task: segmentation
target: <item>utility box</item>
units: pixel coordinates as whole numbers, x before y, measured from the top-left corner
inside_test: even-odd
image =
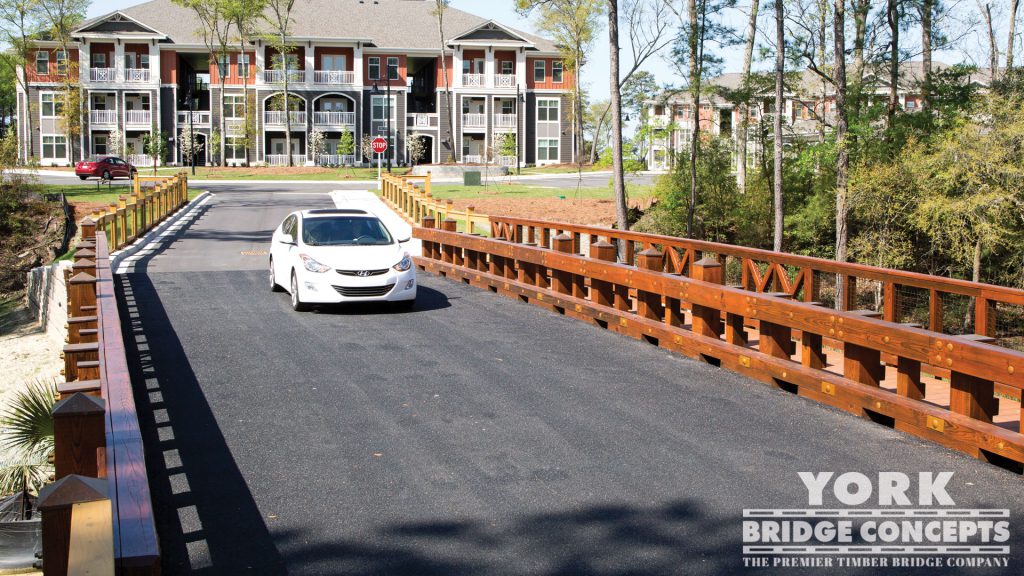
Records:
[[[464,186],[481,186],[481,171],[465,171],[464,174]]]

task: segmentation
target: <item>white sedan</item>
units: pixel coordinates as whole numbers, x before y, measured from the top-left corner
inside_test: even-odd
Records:
[[[348,209],[322,209],[295,212],[287,216],[273,234],[269,265],[269,280],[272,291],[288,290],[291,296],[292,307],[298,311],[307,310],[310,304],[352,302],[391,302],[409,307],[415,303],[417,288],[415,267],[411,256],[402,244],[408,242],[408,238],[396,240],[376,216],[364,210]]]

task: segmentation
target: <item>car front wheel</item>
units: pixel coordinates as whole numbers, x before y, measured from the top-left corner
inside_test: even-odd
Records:
[[[105,170],[102,175],[102,179],[107,181],[111,180],[111,176],[110,172]]]
[[[276,278],[274,268],[274,263],[272,258],[269,263],[269,277],[270,287],[272,292],[282,292],[283,288],[276,282]]]
[[[88,176],[86,175],[79,175],[80,180],[84,181],[85,180],[86,180]]]
[[[302,302],[299,295],[299,287],[296,275],[293,271],[291,278],[291,301],[293,309],[298,312],[302,312],[308,310],[308,305]]]

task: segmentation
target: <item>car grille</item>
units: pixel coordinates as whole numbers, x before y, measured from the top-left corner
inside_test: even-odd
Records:
[[[347,276],[368,277],[382,275],[387,273],[389,269],[381,269],[379,270],[337,270],[338,273],[342,275]]]
[[[343,296],[348,297],[378,297],[386,295],[394,288],[395,284],[390,284],[383,286],[353,287],[334,286],[336,291]]]

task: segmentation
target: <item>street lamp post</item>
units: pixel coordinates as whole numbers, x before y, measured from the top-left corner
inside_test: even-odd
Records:
[[[392,148],[395,144],[392,135],[390,110],[391,108],[391,89],[390,66],[387,66],[387,74],[386,97],[385,107],[387,123],[387,138],[389,145],[387,160],[387,170],[389,174],[391,174],[392,166]]]
[[[520,86],[517,82],[516,89],[516,174],[518,177],[521,173],[520,168],[521,160],[521,132],[520,109],[520,105],[525,99],[520,91]]]

